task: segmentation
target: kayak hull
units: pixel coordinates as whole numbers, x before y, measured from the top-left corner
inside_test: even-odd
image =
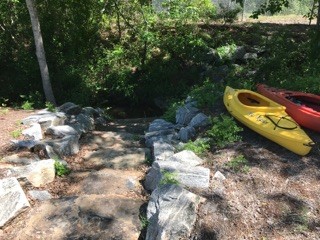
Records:
[[[308,136],[291,117],[287,115],[284,107],[269,99],[253,91],[242,89],[234,89],[227,86],[224,93],[224,103],[227,109],[230,113],[234,117],[249,128],[272,141],[297,154],[303,156],[309,153],[314,143]]]
[[[257,91],[261,94],[282,105],[286,107],[286,112],[300,125],[307,128],[315,131],[320,132],[320,96],[314,94],[306,93],[295,91],[291,91],[270,87],[264,84],[257,84]]]

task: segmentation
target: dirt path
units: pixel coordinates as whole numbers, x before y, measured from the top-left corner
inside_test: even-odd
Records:
[[[47,190],[54,198],[43,202],[30,200],[31,207],[0,230],[0,239],[12,240],[45,239],[135,239],[144,238],[141,234],[143,229],[140,218],[145,210],[148,195],[144,190],[141,183],[146,171],[145,158],[145,150],[140,141],[150,120],[144,119],[131,119],[127,120],[114,120],[102,129],[98,129],[80,138],[80,151],[77,155],[65,158],[71,168],[71,174],[64,177],[56,177],[55,181],[39,188],[35,188],[29,185],[24,185],[24,189],[27,194],[29,190]],[[13,154],[5,141],[13,138],[11,132],[21,127],[15,123],[9,127],[2,124],[3,129],[2,152],[4,156]],[[3,121],[16,121],[30,115],[30,112],[22,112],[10,110],[4,116]],[[17,154],[26,154],[21,151]]]

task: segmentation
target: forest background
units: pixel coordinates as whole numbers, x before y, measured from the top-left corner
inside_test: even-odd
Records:
[[[275,86],[298,90],[320,93],[320,63],[319,24],[314,24],[319,14],[319,0],[282,0],[258,1],[248,0],[238,1],[184,0],[159,1],[137,0],[88,0],[84,1],[72,0],[38,0],[34,3],[38,13],[51,83],[57,104],[69,101],[85,106],[97,106],[105,109],[116,108],[124,109],[121,115],[135,117],[162,114],[190,94],[206,107],[212,107],[221,95],[226,85],[242,88],[254,88],[255,83],[262,82]],[[0,106],[23,106],[23,108],[39,108],[45,106],[45,100],[28,9],[24,0],[2,0],[0,4]],[[306,24],[300,36],[295,36],[290,26],[275,25],[273,31],[270,35],[270,25],[259,23],[244,23],[251,16],[256,17],[271,14],[289,14],[306,18]],[[263,58],[258,58],[244,65],[234,64],[227,56],[235,52],[238,46],[258,47],[267,53]],[[211,79],[203,74],[210,64],[213,69],[228,65],[228,73],[221,82]],[[207,57],[213,52],[217,53],[222,61],[210,62]]]

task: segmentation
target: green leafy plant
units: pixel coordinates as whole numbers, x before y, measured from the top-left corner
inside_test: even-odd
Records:
[[[232,44],[228,44],[217,48],[216,50],[220,58],[224,61],[230,60],[235,52],[237,48],[237,47],[234,43]]]
[[[56,160],[55,161],[54,165],[55,169],[56,175],[60,176],[64,176],[70,174],[71,171],[67,166],[60,162]]]
[[[178,185],[179,183],[179,181],[177,179],[177,173],[175,172],[170,172],[165,170],[163,171],[162,172],[162,178],[159,184],[161,187],[161,185],[170,184]]]
[[[183,102],[179,101],[175,102],[174,102],[170,104],[170,105],[163,115],[162,118],[167,121],[174,123],[176,122],[176,112],[179,107],[183,105]]]
[[[208,139],[198,139],[195,141],[190,141],[185,144],[184,145],[181,150],[190,150],[194,152],[194,153],[198,155],[202,155],[205,152],[210,148],[210,144]]]
[[[34,103],[30,102],[27,100],[26,101],[25,100],[21,106],[22,109],[26,110],[30,110],[35,109],[33,107]]]
[[[243,129],[237,125],[233,118],[223,114],[222,114],[218,117],[214,117],[212,120],[212,128],[208,130],[207,130],[206,134],[213,140],[214,144],[220,148],[226,147],[229,143],[233,143],[241,140],[242,138],[239,134],[239,132],[243,131]]]
[[[228,162],[227,161],[226,166],[236,172],[239,172],[248,173],[250,169],[248,165],[248,160],[242,155],[238,155],[238,156],[234,158]]]
[[[19,138],[22,134],[22,129],[20,128],[18,129],[17,129],[11,132],[11,136],[14,138]]]
[[[56,108],[54,104],[50,102],[46,102],[45,105],[47,110],[51,112],[56,112]]]
[[[202,83],[202,84],[195,87],[191,90],[190,95],[193,99],[197,101],[197,106],[201,108],[210,107],[212,107],[221,96],[222,95],[218,93],[223,93],[223,91],[219,85],[214,83],[208,79]]]
[[[146,229],[147,228],[149,224],[149,219],[148,221],[147,216],[140,214],[139,216],[140,222],[142,229]]]

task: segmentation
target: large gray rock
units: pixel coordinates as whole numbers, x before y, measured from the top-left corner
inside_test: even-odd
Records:
[[[61,139],[49,140],[45,141],[45,144],[51,146],[56,153],[60,156],[68,156],[73,155],[79,152],[79,136],[77,135],[68,135],[70,136],[66,136]]]
[[[198,207],[202,199],[198,196],[176,185],[165,185],[153,191],[147,209],[147,217],[149,221],[146,237],[147,240],[168,240],[189,239],[192,230],[196,221]]]
[[[91,117],[96,118],[100,117],[101,116],[101,112],[99,108],[98,110],[92,107],[83,107],[81,113],[82,113]]]
[[[209,187],[210,173],[210,169],[199,166],[195,166],[196,159],[190,165],[185,158],[180,162],[170,158],[165,161],[157,161],[153,162],[152,166],[146,176],[145,185],[145,189],[152,191],[157,187],[158,187],[161,182],[164,178],[165,173],[168,172],[173,173],[175,178],[181,186],[200,189],[206,189]]]
[[[22,120],[22,124],[29,125],[33,124],[34,123],[39,123],[41,126],[42,130],[44,130],[45,131],[48,127],[53,126],[64,125],[66,118],[67,118],[65,114],[61,112],[54,112],[56,113],[50,112],[45,112],[47,113],[38,114],[40,113],[32,115]]]
[[[14,218],[23,211],[27,208],[31,206],[30,205],[19,183],[16,178],[7,178],[5,179],[1,179],[0,182],[0,228],[4,226],[7,222]]]
[[[186,127],[182,127],[179,131],[178,135],[180,140],[185,143],[192,139],[196,135],[196,131],[194,127],[188,126]]]
[[[14,147],[19,148],[26,148],[30,149],[32,148],[39,143],[39,141],[31,140],[11,140],[12,144],[13,142]]]
[[[159,131],[151,132],[145,134],[145,145],[148,147],[152,147],[155,141],[156,142],[160,141],[169,143],[170,144],[174,143],[178,138],[178,135],[174,129],[169,129],[167,130],[163,130]]]
[[[32,199],[40,201],[45,201],[51,199],[52,199],[52,195],[47,191],[31,190],[32,191],[28,191],[28,193]]]
[[[42,131],[41,126],[39,123],[34,123],[30,125],[32,126],[31,127],[23,130],[22,133],[25,137],[25,138],[38,141],[39,140],[43,139]]]
[[[48,240],[67,239],[90,239],[94,240],[103,239],[114,239],[129,240],[138,239],[141,232],[141,227],[139,217],[140,213],[139,210],[145,201],[139,199],[127,198],[116,196],[111,196],[107,197],[103,195],[82,195],[78,197],[68,197],[48,200],[43,202],[36,208],[31,209],[21,228],[16,230],[16,236],[11,239],[16,239],[18,235],[20,239],[44,239]]]
[[[12,174],[14,177],[21,178],[26,177],[32,185],[36,187],[41,187],[39,186],[44,185],[53,181],[55,177],[55,173],[54,160],[50,159],[46,160],[42,160],[37,162],[34,162],[29,165],[18,167],[11,168]]]
[[[204,160],[197,156],[193,151],[189,150],[184,150],[175,154],[166,160],[170,161],[179,162],[179,163],[188,165],[192,167],[193,165],[194,167],[200,165],[204,163]]]
[[[89,164],[91,168],[94,167],[98,168],[105,167],[115,169],[135,169],[141,167],[141,165],[145,163],[145,148],[132,147],[114,146],[113,147],[109,147],[95,151],[89,152],[84,156],[85,164]]]
[[[175,148],[171,145],[165,142],[161,141],[158,141],[154,142],[152,147],[153,159],[154,161],[163,160],[164,160],[173,155],[174,155],[174,152]]]
[[[45,135],[51,135],[56,138],[62,138],[69,135],[78,135],[78,133],[75,129],[70,126],[66,125],[61,125],[59,126],[53,126],[48,128],[45,133],[47,134]]]
[[[195,128],[204,127],[208,126],[209,124],[210,126],[210,121],[209,117],[202,113],[198,113],[197,115],[193,117],[188,126]]]
[[[129,195],[133,191],[139,193],[142,191],[142,187],[139,181],[142,177],[141,173],[137,171],[108,169],[106,168],[101,170],[94,172],[89,173],[84,179],[77,184],[73,191],[76,191],[73,193],[77,195],[84,194],[88,195],[95,194],[106,195],[110,194],[114,196]],[[70,175],[71,179],[77,173]]]
[[[82,110],[80,106],[75,104],[71,102],[67,102],[65,103],[59,107],[58,106],[58,110],[65,113],[69,115],[75,115],[80,114]]]
[[[68,125],[75,129],[78,133],[80,136],[82,133],[86,133],[90,131],[94,130],[95,127],[93,118],[87,115],[83,114],[79,114],[79,115],[74,116],[69,120]]]
[[[185,125],[183,126],[188,125],[192,118],[198,114],[200,110],[198,108],[191,106],[184,105],[186,106],[179,107],[176,112],[176,123],[178,124]]]
[[[154,132],[164,130],[170,129],[174,129],[175,125],[170,122],[168,122],[163,119],[157,119],[155,120],[151,123],[150,124],[148,130],[148,132]]]

